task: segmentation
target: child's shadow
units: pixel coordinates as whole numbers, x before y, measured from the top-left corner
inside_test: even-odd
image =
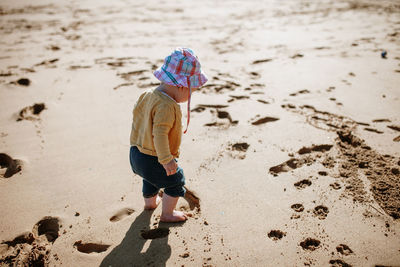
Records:
[[[135,220],[132,224],[121,243],[116,247],[105,257],[99,267],[134,266],[166,266],[166,262],[171,255],[171,248],[168,244],[168,238],[169,228],[175,226],[180,226],[184,223],[160,223],[158,229],[149,231],[150,221],[153,211],[144,210]],[[147,250],[142,252],[144,246],[147,240],[141,236],[143,230],[145,230],[145,237],[148,238],[160,237],[149,240],[151,242]]]

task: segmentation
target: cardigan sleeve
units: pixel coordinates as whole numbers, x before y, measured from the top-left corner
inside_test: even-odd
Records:
[[[170,161],[174,159],[170,151],[169,142],[169,133],[175,122],[175,112],[173,108],[167,105],[159,105],[154,108],[153,116],[153,136],[154,146],[156,150],[158,161],[162,164],[166,164],[170,162]]]

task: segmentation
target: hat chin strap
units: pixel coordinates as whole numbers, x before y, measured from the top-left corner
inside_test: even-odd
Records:
[[[191,88],[190,79],[191,78],[187,77],[187,82],[189,90],[188,91],[188,96],[187,113],[187,123],[186,128],[184,132],[185,135],[187,132],[190,121],[190,110],[191,94]]]

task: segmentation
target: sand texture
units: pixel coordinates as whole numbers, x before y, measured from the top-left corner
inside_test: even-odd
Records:
[[[0,7],[0,266],[384,266],[400,266],[400,1],[341,0],[187,1],[153,1],[133,0],[97,1],[3,0]],[[177,45],[195,49],[209,82],[192,96],[191,122],[188,133],[183,136],[179,164],[184,169],[188,194],[178,202],[178,209],[189,212],[188,222],[177,224],[160,222],[161,206],[153,211],[144,211],[140,178],[133,173],[129,164],[129,138],[134,102],[144,90],[155,88],[159,84],[152,73]],[[186,104],[182,104],[183,121],[186,121]]]

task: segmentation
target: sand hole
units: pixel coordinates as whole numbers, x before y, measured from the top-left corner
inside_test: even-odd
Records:
[[[59,219],[54,217],[45,217],[37,223],[34,227],[34,233],[36,233],[38,237],[39,236],[44,234],[49,242],[54,242],[59,236]]]
[[[352,254],[353,252],[348,246],[344,244],[340,244],[340,245],[336,247],[336,250],[340,253],[347,256],[348,255]]]
[[[320,205],[316,207],[315,207],[313,211],[314,215],[320,219],[321,220],[325,219],[327,216],[329,212],[329,210],[326,206]]]
[[[165,228],[157,228],[155,229],[154,229],[142,231],[141,236],[145,239],[152,239],[163,238],[168,236],[170,232],[169,229]]]
[[[322,176],[326,176],[329,174],[325,171],[319,171],[318,174]]]
[[[293,204],[291,207],[294,211],[299,212],[305,211],[304,210],[304,206],[301,204]]]
[[[321,242],[319,240],[311,238],[308,238],[306,239],[300,243],[300,246],[305,250],[309,250],[313,251],[319,248]]]
[[[311,186],[312,182],[311,181],[307,179],[304,179],[298,182],[294,183],[294,186],[298,189],[303,189],[309,186]]]
[[[275,241],[282,239],[285,235],[286,237],[286,233],[279,230],[272,230],[268,233],[268,237],[274,240]]]
[[[74,243],[74,247],[76,247],[78,251],[84,253],[88,254],[93,253],[100,253],[106,251],[110,246],[111,245],[92,243],[82,243],[82,241],[81,240]]]
[[[0,153],[0,168],[6,168],[6,172],[4,174],[4,178],[9,178],[13,176],[15,174],[21,171],[22,168],[19,160],[15,160],[8,155],[4,153]]]
[[[200,200],[198,196],[191,190],[189,189],[185,186],[186,192],[184,198],[187,201],[189,205],[191,210],[194,210],[196,207],[199,211],[200,209]]]
[[[134,212],[134,210],[130,208],[125,208],[119,211],[109,219],[112,222],[116,222],[121,220],[126,217],[130,215]]]

